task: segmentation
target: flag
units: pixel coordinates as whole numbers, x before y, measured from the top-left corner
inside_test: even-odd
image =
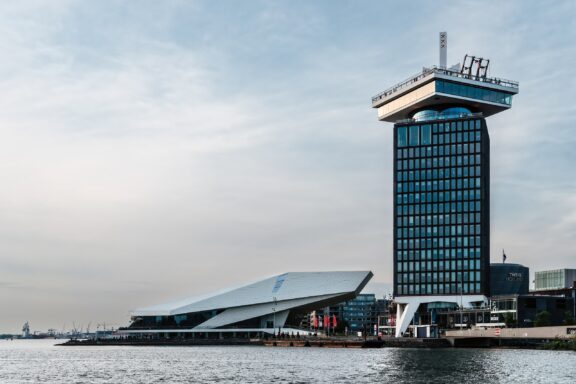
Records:
[[[335,328],[337,327],[337,320],[335,315],[333,315],[332,323],[332,327]]]
[[[313,327],[315,328],[318,328],[318,319],[315,313],[313,313],[313,321],[312,319],[313,323]]]
[[[330,320],[329,315],[325,314],[324,317],[324,326],[325,328],[329,328],[330,326]]]

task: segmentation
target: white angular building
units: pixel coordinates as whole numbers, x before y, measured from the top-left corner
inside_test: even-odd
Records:
[[[220,335],[228,333],[263,334],[272,334],[278,331],[304,334],[308,330],[301,328],[301,320],[311,311],[355,298],[374,275],[369,271],[342,271],[338,272],[291,272],[267,278],[258,282],[200,297],[196,297],[135,310],[131,312],[133,322],[130,326],[119,331],[122,335],[148,335],[161,334],[168,337],[172,334],[193,334],[203,334],[216,333]]]

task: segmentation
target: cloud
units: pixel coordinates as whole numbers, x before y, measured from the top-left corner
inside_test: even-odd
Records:
[[[343,3],[329,8],[325,4],[253,2],[239,8],[226,3],[191,2],[89,3],[65,1],[0,4],[0,46],[6,59],[0,63],[0,181],[0,280],[20,284],[0,291],[0,304],[12,308],[7,327],[17,329],[23,320],[37,318],[36,327],[57,326],[72,319],[123,322],[129,308],[207,292],[289,270],[372,269],[376,275],[370,288],[383,294],[392,280],[392,126],[378,122],[369,97],[435,61],[437,32],[448,29],[452,62],[470,49],[492,59],[493,75],[519,79],[522,87],[511,111],[489,119],[492,142],[493,256],[504,246],[510,258],[537,268],[545,267],[542,254],[552,254],[557,265],[567,265],[576,241],[574,234],[573,136],[570,123],[574,116],[572,87],[562,86],[569,73],[568,58],[574,56],[571,2],[559,2],[554,8],[521,2],[468,4],[475,12],[425,2],[407,6],[367,3],[362,7]]]

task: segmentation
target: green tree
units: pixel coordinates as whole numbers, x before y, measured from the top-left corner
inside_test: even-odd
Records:
[[[567,325],[574,325],[575,323],[575,321],[573,315],[571,311],[566,311],[565,313],[564,320],[564,324]]]
[[[504,316],[504,321],[506,325],[506,327],[510,328],[516,326],[513,314],[509,312],[507,312]]]
[[[540,311],[536,316],[534,324],[537,327],[549,326],[550,324],[550,318],[551,314],[547,311]]]

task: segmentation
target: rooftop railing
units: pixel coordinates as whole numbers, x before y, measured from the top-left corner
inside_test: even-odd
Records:
[[[390,88],[380,93],[372,98],[373,104],[416,83],[434,74],[438,74],[445,75],[461,79],[465,79],[507,87],[515,89],[519,89],[519,83],[515,81],[502,79],[501,78],[487,77],[471,75],[448,69],[440,68],[435,66],[431,68],[425,68],[418,74],[414,75]]]

